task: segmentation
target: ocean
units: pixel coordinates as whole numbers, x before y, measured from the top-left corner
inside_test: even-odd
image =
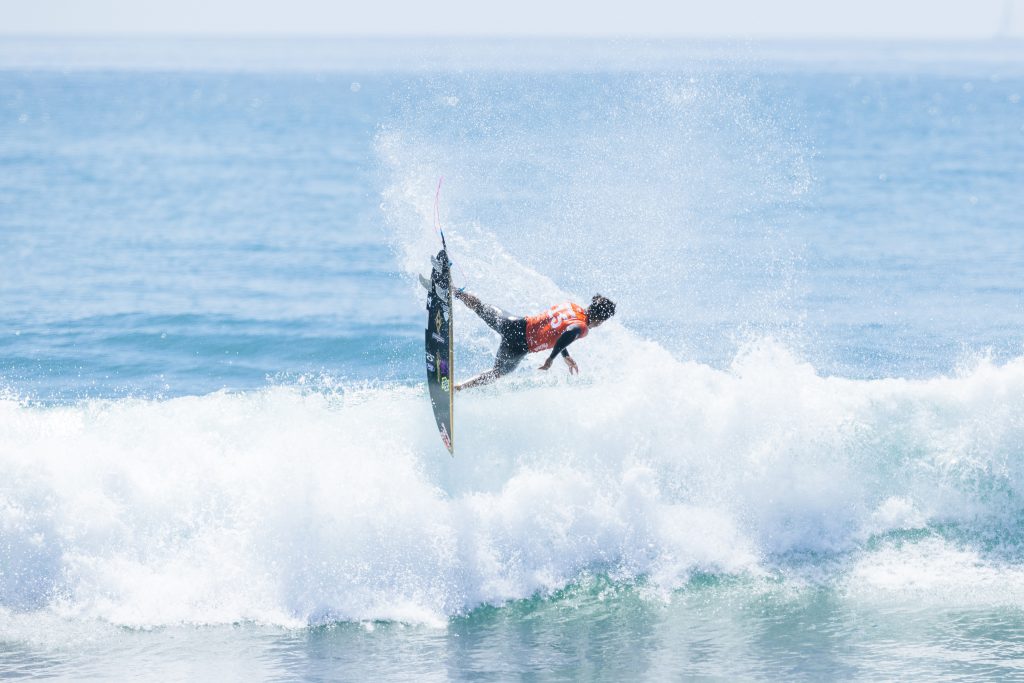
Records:
[[[619,40],[26,38],[0,37],[0,677],[112,680],[1024,680],[1024,42],[973,43],[763,43]],[[617,301],[618,315],[572,347],[580,375],[531,357],[508,379],[456,396],[454,458],[438,438],[424,384],[425,296],[416,281],[440,246],[439,227],[450,246],[455,284],[517,315],[601,293]],[[488,369],[498,340],[466,307],[455,304],[456,378]]]

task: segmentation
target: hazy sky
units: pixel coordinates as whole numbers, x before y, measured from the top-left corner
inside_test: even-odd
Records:
[[[1024,35],[1024,0],[678,0],[629,0],[616,4],[590,0],[517,0],[506,2],[479,0],[368,0],[351,1],[309,0],[0,0],[0,33],[71,34],[152,33],[189,34],[536,35],[602,35],[744,37],[842,37],[934,39],[980,39],[1002,34]]]

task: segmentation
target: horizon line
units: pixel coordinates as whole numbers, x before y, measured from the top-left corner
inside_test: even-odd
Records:
[[[626,33],[622,34],[608,33],[579,34],[571,33],[534,34],[526,33],[413,33],[276,32],[162,31],[138,30],[133,31],[31,32],[11,32],[0,29],[0,40],[16,39],[128,40],[133,39],[216,40],[319,40],[342,39],[385,40],[489,40],[516,41],[521,40],[580,41],[709,42],[761,44],[786,43],[922,44],[1024,43],[1024,35],[993,34],[987,37],[969,36],[882,36],[826,34],[806,35],[802,34],[784,35]]]

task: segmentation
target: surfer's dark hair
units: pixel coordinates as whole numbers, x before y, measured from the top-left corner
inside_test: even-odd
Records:
[[[614,302],[600,294],[593,295],[592,301],[587,310],[588,319],[593,322],[602,322],[612,317],[615,313],[616,307]]]

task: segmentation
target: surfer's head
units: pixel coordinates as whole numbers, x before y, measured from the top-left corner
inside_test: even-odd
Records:
[[[593,295],[591,304],[587,307],[587,323],[588,327],[596,327],[614,315],[615,311],[615,303],[600,294]]]

